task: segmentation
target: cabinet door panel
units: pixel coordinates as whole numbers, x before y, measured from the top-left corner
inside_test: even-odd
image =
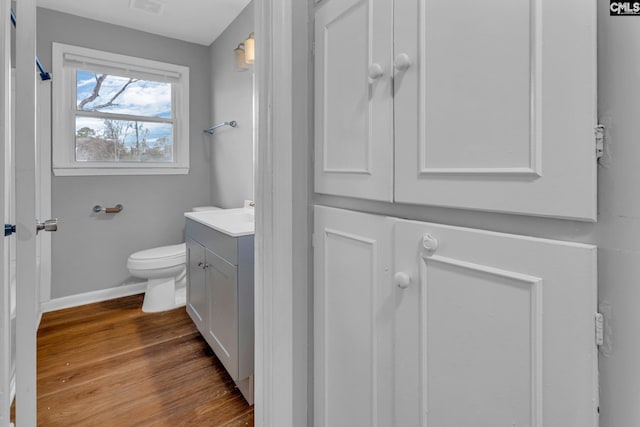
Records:
[[[218,357],[234,380],[238,380],[238,329],[237,325],[238,309],[237,278],[237,267],[230,264],[207,249],[206,254],[207,270],[207,285],[209,293],[209,314],[207,340]]]
[[[315,288],[314,292],[315,384],[315,425],[319,427],[363,426],[384,427],[392,425],[392,324],[394,307],[392,290],[389,284],[391,233],[391,224],[383,217],[321,207],[315,207]]]
[[[494,1],[462,0],[454,4],[433,0],[395,2],[395,55],[406,54],[413,60],[410,69],[396,72],[395,103],[395,200],[400,202],[554,217],[596,220],[596,167],[594,133],[596,122],[596,63],[595,2],[579,0],[546,1],[542,0]]]
[[[411,276],[411,285],[405,289],[397,289],[395,389],[396,409],[395,425],[430,426],[464,426],[491,427],[501,425],[584,427],[597,427],[597,350],[594,339],[594,318],[597,298],[596,277],[596,249],[592,246],[553,241],[432,224],[398,220],[394,233],[395,269]],[[424,249],[424,235],[437,239],[437,248],[430,239],[432,250]]]
[[[196,325],[199,331],[204,334],[206,330],[205,323],[207,322],[206,315],[208,308],[208,299],[205,278],[205,271],[203,267],[205,264],[205,251],[204,247],[191,239],[186,239],[187,259],[187,299],[186,310]]]
[[[316,115],[315,176],[316,192],[388,201],[392,200],[392,172],[393,140],[392,119],[393,109],[391,72],[392,36],[392,0],[330,0],[320,7],[315,17],[315,95]],[[369,79],[369,67],[378,64],[381,75],[376,79]]]

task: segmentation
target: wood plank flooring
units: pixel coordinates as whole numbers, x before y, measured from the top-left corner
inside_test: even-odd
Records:
[[[142,295],[129,297],[44,314],[38,333],[38,425],[43,427],[70,426],[102,427],[107,426],[222,426],[226,427],[253,426],[253,407],[248,405],[222,365],[199,334],[184,308],[161,313],[148,314],[141,312]]]

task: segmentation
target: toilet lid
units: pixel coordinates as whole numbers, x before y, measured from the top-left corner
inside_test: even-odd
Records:
[[[175,245],[165,246],[139,251],[132,254],[128,260],[128,266],[135,268],[157,268],[170,267],[186,263],[186,247],[185,243]]]

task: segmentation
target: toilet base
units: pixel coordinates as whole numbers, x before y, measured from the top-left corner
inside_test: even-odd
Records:
[[[177,286],[177,288],[175,292],[175,299],[176,307],[179,307],[186,306],[186,286]]]
[[[176,302],[176,287],[175,280],[172,276],[171,278],[151,279],[148,280],[142,307],[143,312],[151,313],[171,310],[184,305],[184,301],[179,301],[178,305]]]

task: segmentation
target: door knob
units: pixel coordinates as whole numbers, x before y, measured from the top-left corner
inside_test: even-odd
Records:
[[[411,282],[411,277],[409,274],[402,272],[397,272],[394,276],[394,284],[400,288],[402,289],[406,289],[410,286]]]
[[[371,81],[373,81],[377,80],[383,76],[384,75],[384,71],[380,64],[374,63],[369,66],[368,71],[368,75]]]
[[[56,218],[52,218],[54,219],[50,219],[43,222],[36,222],[36,234],[40,231],[45,230],[43,231],[53,232],[57,231],[58,219]]]
[[[400,53],[396,58],[394,64],[395,69],[400,72],[403,72],[407,70],[411,67],[412,63],[411,59],[408,54],[404,53]]]

